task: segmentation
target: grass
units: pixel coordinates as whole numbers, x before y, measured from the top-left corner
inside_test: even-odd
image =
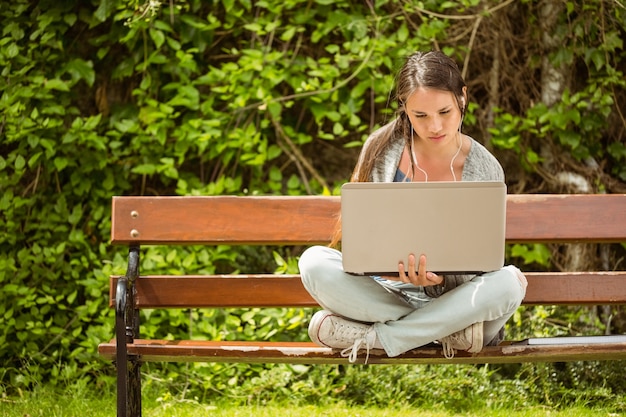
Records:
[[[232,417],[300,417],[304,416],[319,417],[439,417],[482,417],[486,416],[505,417],[614,417],[621,415],[605,409],[588,409],[582,406],[556,410],[548,407],[535,406],[522,410],[498,409],[485,409],[460,412],[432,409],[418,409],[405,406],[384,409],[368,407],[350,407],[340,402],[324,406],[295,406],[288,403],[270,404],[259,406],[233,406],[225,403],[217,404],[203,404],[195,401],[171,399],[164,400],[153,397],[144,399],[143,417]],[[100,394],[93,390],[72,390],[59,395],[56,390],[49,388],[41,388],[32,392],[24,393],[15,397],[0,397],[0,417],[108,417],[115,416],[115,394],[109,390]]]
[[[142,381],[143,417],[303,417],[485,417],[615,417],[623,415],[626,410],[626,394],[623,385],[623,364],[618,364],[613,368],[601,368],[601,379],[587,380],[580,375],[594,374],[595,368],[538,366],[522,368],[512,377],[506,378],[489,367],[444,366],[415,368],[399,366],[391,367],[300,367],[276,366],[249,375],[250,369],[231,366],[221,369],[221,379],[203,380],[211,377],[200,372],[205,368],[191,369],[191,376],[180,377],[173,369],[148,369]],[[95,378],[57,378],[58,385],[42,383],[26,374],[25,379],[33,388],[27,391],[0,385],[0,417],[111,417],[116,415],[116,387],[114,375],[100,374]],[[190,388],[189,380],[198,385]],[[222,383],[228,377],[228,384]]]
[[[216,416],[223,417],[229,416],[246,417],[300,417],[304,416],[317,417],[432,417],[483,417],[487,416],[502,417],[596,417],[612,417],[618,415],[604,410],[587,410],[580,408],[575,408],[557,411],[543,408],[535,408],[520,411],[502,410],[481,410],[465,413],[460,413],[432,410],[420,410],[408,408],[390,409],[379,409],[356,407],[348,407],[339,405],[319,407],[312,406],[298,407],[293,408],[288,405],[272,405],[261,407],[248,407],[210,406],[198,404],[168,404],[154,409],[148,410],[143,414],[147,417],[185,417]]]

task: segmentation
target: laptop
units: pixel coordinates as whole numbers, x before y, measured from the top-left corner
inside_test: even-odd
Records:
[[[343,269],[349,273],[359,275],[398,276],[398,262],[408,265],[408,255],[412,253],[417,257],[424,253],[427,258],[427,270],[440,274],[473,274],[500,269],[504,265],[506,209],[506,185],[502,182],[424,182],[360,183],[355,182],[343,184],[341,195]]]

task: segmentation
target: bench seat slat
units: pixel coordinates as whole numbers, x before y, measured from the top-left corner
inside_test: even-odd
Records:
[[[318,346],[312,343],[298,342],[251,342],[142,340],[137,338],[133,344],[128,344],[128,352],[132,355],[139,355],[143,361],[171,361],[264,363],[347,364],[348,360],[336,351]],[[480,353],[474,354],[458,351],[452,359],[446,359],[439,347],[426,347],[415,349],[397,357],[392,358],[375,351],[370,352],[368,364],[463,364],[490,363],[553,362],[607,359],[626,359],[626,342],[619,342],[540,345],[507,344],[494,347],[485,347]],[[99,346],[99,354],[106,359],[114,359],[116,345],[114,340],[109,343],[104,343]],[[360,354],[357,363],[363,363],[366,355]]]
[[[316,307],[317,303],[311,297],[302,285],[299,275],[216,275],[212,276],[156,276],[140,277],[137,281],[136,308],[148,308],[229,307]],[[573,305],[626,304],[626,271],[616,272],[541,273],[526,273],[529,283],[524,304],[568,304]],[[112,277],[110,287],[110,305],[114,306],[116,283],[117,277]]]
[[[200,197],[185,196],[181,197],[113,197],[113,208],[111,239],[113,244],[303,244],[327,243],[330,239],[340,210],[340,197],[304,196],[297,197],[281,196],[253,197],[224,196]],[[518,242],[619,242],[625,241],[626,219],[626,194],[606,195],[507,195],[507,215],[506,238],[509,243]]]

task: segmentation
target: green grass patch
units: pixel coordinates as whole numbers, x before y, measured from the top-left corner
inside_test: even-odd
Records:
[[[556,364],[526,364],[513,367],[454,365],[428,366],[353,366],[331,365],[306,366],[280,365],[255,368],[241,364],[187,364],[181,367],[170,364],[146,364],[142,377],[143,417],[243,416],[278,417],[303,416],[358,416],[363,417],[398,416],[453,417],[460,416],[545,417],[611,417],[623,415],[626,410],[626,392],[623,388],[623,362],[610,364],[588,363]],[[108,417],[116,415],[116,387],[114,374],[99,374],[89,378],[66,378],[60,383],[40,383],[31,378],[30,389],[25,389],[9,385],[0,385],[0,417]],[[27,368],[23,378],[29,378]]]
[[[523,410],[493,409],[482,409],[469,412],[458,412],[442,410],[419,409],[411,407],[390,407],[386,409],[339,404],[320,406],[311,405],[303,406],[295,406],[289,403],[279,404],[268,404],[261,406],[242,406],[226,404],[204,404],[191,400],[181,400],[159,401],[149,398],[144,405],[143,417],[234,417],[300,417],[304,416],[319,417],[403,417],[409,416],[432,417],[481,417],[485,416],[506,417],[617,417],[619,414],[606,409],[589,409],[578,407],[556,410],[549,407],[536,406]],[[110,394],[99,396],[94,392],[82,397],[76,397],[72,394],[68,395],[60,395],[51,390],[29,393],[19,398],[3,398],[0,403],[0,416],[5,417],[82,417],[87,416],[96,417],[115,416],[115,396]]]
[[[323,405],[306,405],[296,404],[286,401],[256,405],[239,405],[226,399],[206,403],[198,400],[175,398],[170,395],[160,395],[154,392],[149,392],[144,396],[143,417],[233,417],[299,417],[303,416],[320,417],[404,417],[408,416],[433,417],[482,417],[486,416],[507,417],[616,417],[622,414],[611,408],[603,408],[587,407],[583,404],[560,408],[537,405],[528,406],[523,409],[492,407],[483,407],[466,411],[442,409],[436,402],[427,406],[391,405],[387,407],[371,406],[352,406],[338,398]],[[61,391],[56,387],[39,387],[34,390],[0,398],[0,417],[109,417],[115,415],[116,397],[112,387],[94,387],[76,386]],[[620,404],[620,399],[615,400]]]

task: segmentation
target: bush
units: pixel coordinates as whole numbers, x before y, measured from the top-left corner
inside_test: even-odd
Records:
[[[404,56],[418,49],[440,48],[463,64],[473,99],[464,129],[493,148],[504,163],[512,192],[565,191],[563,184],[554,182],[564,165],[576,174],[588,176],[592,191],[620,192],[624,187],[623,117],[619,104],[624,102],[624,9],[601,1],[565,3],[553,27],[561,37],[558,49],[548,51],[535,27],[542,5],[524,1],[495,5],[488,1],[465,0],[443,2],[291,0],[251,2],[247,0],[186,1],[165,3],[125,0],[70,2],[13,0],[2,7],[0,51],[0,315],[4,325],[0,333],[1,385],[22,389],[46,380],[55,383],[78,378],[88,382],[111,374],[111,366],[97,360],[96,345],[112,336],[113,316],[108,307],[108,275],[125,273],[125,252],[108,246],[112,195],[331,194],[348,178],[360,145],[370,131],[391,118],[394,105],[390,100],[394,74]],[[149,312],[144,316],[145,334],[229,338],[234,331],[263,338],[305,338],[306,313],[295,310],[276,310],[263,317],[256,311]],[[227,247],[151,250],[142,253],[144,271],[169,270],[203,273],[261,266],[266,270],[292,268],[299,248],[271,248],[261,257],[248,250],[238,253]],[[570,68],[570,83],[555,104],[541,103],[541,65],[536,56],[548,56],[550,65]],[[216,371],[210,383],[230,390],[229,381],[263,377],[265,367],[199,365]],[[562,248],[517,246],[510,254],[514,260],[548,269],[557,267],[549,262]],[[601,331],[608,322],[585,312],[579,322]],[[625,248],[611,248],[604,269],[617,268]],[[562,322],[581,315],[549,311]],[[546,313],[523,310],[524,323]],[[518,321],[511,330],[528,335]],[[592,22],[584,17],[592,15],[603,18]],[[466,19],[445,18],[462,13]],[[620,317],[621,309],[606,314]]]

